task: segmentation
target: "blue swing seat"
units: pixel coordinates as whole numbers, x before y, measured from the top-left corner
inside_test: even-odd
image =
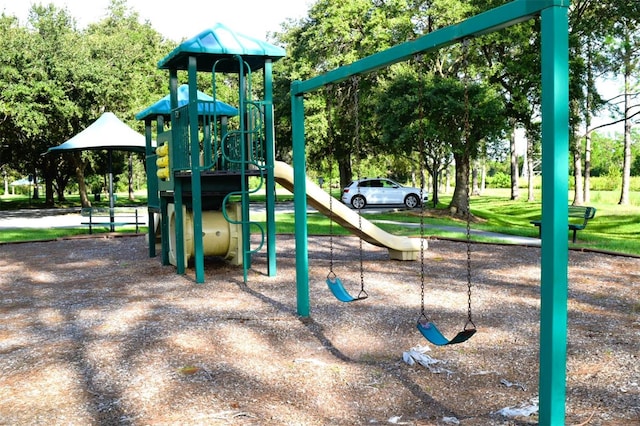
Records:
[[[453,339],[449,340],[443,335],[434,323],[422,317],[417,323],[417,327],[420,332],[428,341],[437,346],[441,346],[460,343],[464,342],[474,335],[476,331],[476,327],[470,328],[466,327],[456,335]]]
[[[333,294],[338,300],[346,303],[364,299],[368,297],[367,293],[362,289],[358,297],[354,297],[347,292],[339,278],[333,274],[333,276],[328,276],[326,280],[327,284],[329,288]]]

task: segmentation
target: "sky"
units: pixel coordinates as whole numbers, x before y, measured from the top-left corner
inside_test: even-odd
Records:
[[[162,2],[150,0],[127,0],[128,7],[138,13],[141,22],[148,20],[155,29],[169,39],[176,41],[192,37],[217,23],[222,23],[235,32],[266,41],[266,33],[280,30],[280,25],[289,18],[298,19],[306,16],[310,2],[306,0],[181,0],[175,2]],[[0,0],[0,12],[17,16],[22,24],[26,22],[31,5],[52,3],[61,8],[66,8],[81,29],[105,17],[110,0]],[[173,7],[160,7],[161,3],[173,5]]]

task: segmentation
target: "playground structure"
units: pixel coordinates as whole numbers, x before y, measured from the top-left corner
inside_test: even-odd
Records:
[[[155,218],[159,219],[162,263],[175,265],[178,274],[183,274],[189,261],[193,259],[197,283],[204,283],[204,255],[222,256],[233,264],[243,266],[245,281],[251,264],[251,254],[261,248],[268,238],[269,275],[275,275],[274,206],[275,199],[273,173],[269,170],[274,155],[271,63],[285,55],[283,49],[232,32],[219,23],[181,44],[158,63],[158,67],[169,71],[169,97],[137,114],[136,118],[145,121],[147,144],[147,164],[149,207],[149,254],[155,256]],[[267,230],[249,219],[249,193],[265,186],[268,217]],[[237,109],[216,100],[218,74],[236,75],[238,87]],[[211,73],[213,96],[204,95],[197,90],[197,72]],[[252,74],[263,70],[263,98],[258,100],[252,88]],[[257,229],[262,237],[258,247],[250,247],[250,232]],[[178,71],[187,71],[188,83],[178,88]],[[152,123],[155,119],[157,147],[152,145]],[[250,189],[250,177],[258,178],[258,187]]]
[[[169,70],[170,108],[168,113],[143,116],[146,124],[149,188],[156,179],[157,197],[150,192],[149,215],[161,214],[162,263],[174,261],[178,273],[183,273],[189,258],[193,256],[197,282],[204,282],[205,239],[226,229],[225,239],[237,238],[236,244],[213,244],[211,249],[243,266],[245,282],[252,254],[267,243],[268,276],[275,275],[275,180],[293,189],[295,208],[297,309],[300,316],[309,316],[309,274],[307,236],[307,202],[318,203],[322,210],[324,203],[307,190],[312,188],[306,176],[306,153],[304,133],[304,94],[334,83],[475,37],[540,16],[542,43],[542,143],[543,147],[542,254],[540,346],[540,424],[562,424],[564,418],[566,363],[568,260],[567,224],[568,124],[568,0],[517,0],[450,27],[444,28],[303,82],[297,81],[291,84],[294,168],[292,180],[288,170],[275,171],[271,64],[285,55],[280,48],[240,36],[219,25],[184,42],[158,64],[159,68]],[[216,73],[229,73],[238,75],[238,115],[232,126],[228,122],[229,115],[219,114],[216,103]],[[249,177],[256,177],[265,188],[267,218],[265,230],[249,218]],[[196,76],[201,71],[212,73],[213,104],[197,99]],[[178,70],[188,72],[188,102],[178,107]],[[255,100],[251,85],[251,74],[263,70],[263,99]],[[358,228],[362,236],[377,244],[387,246],[387,236]],[[262,237],[259,247],[251,248],[249,238],[251,229],[258,229]],[[151,140],[151,121],[157,120],[157,152],[153,150]],[[410,244],[399,251],[412,253],[405,258],[415,258],[416,246]],[[205,232],[204,222],[218,223]],[[337,215],[347,226],[352,223],[343,215]],[[223,41],[230,40],[237,44],[230,49]],[[170,116],[170,130],[165,129],[165,119]],[[150,233],[150,255],[155,240]],[[187,239],[185,227],[194,230]],[[169,204],[173,206],[169,222]],[[220,216],[229,224],[223,226]],[[204,219],[209,215],[218,219]],[[193,250],[184,247],[192,244]]]
[[[233,32],[221,24],[217,24],[180,45],[159,62],[159,68],[169,70],[169,95],[137,114],[136,118],[145,122],[149,220],[149,256],[155,257],[156,229],[160,229],[162,263],[175,265],[178,274],[184,273],[189,261],[193,259],[197,283],[204,283],[204,255],[222,256],[232,264],[243,267],[245,282],[251,263],[251,255],[266,245],[269,277],[276,275],[275,243],[275,182],[293,192],[294,169],[285,163],[275,161],[272,90],[272,64],[286,54],[283,49]],[[310,181],[306,184],[308,201],[321,212],[370,243],[388,248],[391,259],[415,260],[420,248],[417,240],[388,234],[338,202],[330,208],[330,195]],[[236,108],[217,99],[217,74],[234,74],[238,87]],[[261,189],[266,193],[266,226],[250,221],[249,194]],[[197,72],[211,73],[213,97],[197,91]],[[252,90],[253,75],[262,70],[262,99],[256,99],[258,90]],[[187,71],[188,83],[178,87],[178,71]],[[262,236],[256,247],[251,247],[250,232],[257,232]],[[156,145],[153,144],[153,121],[156,125]],[[255,178],[252,187],[249,180]]]

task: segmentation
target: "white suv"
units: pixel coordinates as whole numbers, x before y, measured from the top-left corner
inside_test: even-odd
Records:
[[[367,178],[352,182],[343,189],[342,198],[342,202],[346,204],[350,204],[357,209],[361,209],[368,205],[399,205],[403,204],[409,208],[414,208],[421,205],[420,198],[421,189],[412,187],[406,187],[390,179],[384,178]],[[423,198],[422,202],[428,202],[428,193],[424,190],[422,193]]]

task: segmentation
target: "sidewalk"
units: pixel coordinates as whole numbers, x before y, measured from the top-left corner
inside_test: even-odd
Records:
[[[84,226],[80,223],[89,219],[80,215],[80,208],[55,209],[27,209],[4,211],[0,211],[0,229],[21,228],[30,228],[34,229],[45,228],[74,228]],[[142,220],[146,223],[142,226],[146,226],[147,217],[146,213],[140,215]],[[146,211],[146,207],[139,208]]]
[[[50,228],[81,227],[81,217],[79,208],[72,209],[27,209],[4,211],[0,211],[0,229],[17,228]]]
[[[65,228],[80,227],[83,220],[79,208],[71,208],[67,209],[28,209],[5,211],[0,211],[0,229],[19,228]],[[523,237],[471,229],[472,235],[495,239],[510,244],[516,244],[532,246],[540,246],[540,240],[536,238]],[[465,238],[466,231],[465,227],[433,225],[425,224],[425,229],[433,228],[459,234],[461,238]],[[382,220],[374,220],[373,223],[383,223],[409,227],[419,228],[419,223],[410,223]],[[276,213],[293,213],[293,203],[278,203]],[[255,211],[264,210],[264,205],[257,205]],[[146,225],[147,215],[141,215]],[[309,207],[308,211],[316,211]]]
[[[536,238],[526,237],[471,229],[469,234],[476,236],[495,239],[505,243],[532,246],[540,246],[540,239]],[[431,228],[460,234],[460,238],[466,238],[466,227],[435,225],[425,224],[423,228],[427,229]],[[417,228],[421,227],[419,223],[408,223],[380,220],[374,220],[373,223],[383,223]]]

